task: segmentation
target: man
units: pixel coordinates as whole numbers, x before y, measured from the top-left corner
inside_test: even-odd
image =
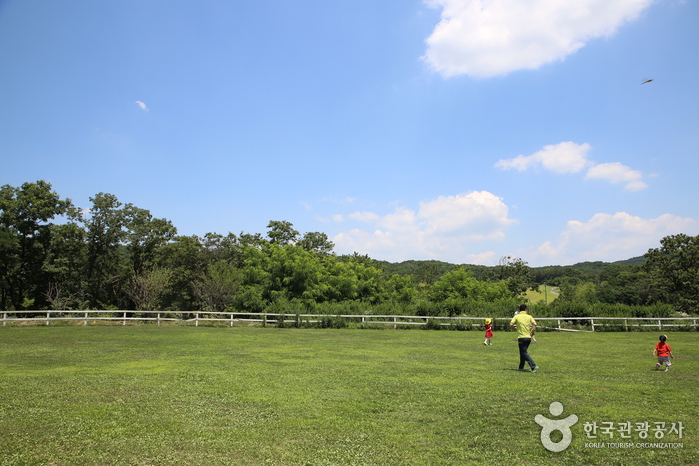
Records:
[[[529,365],[532,372],[537,372],[539,368],[528,353],[528,348],[532,341],[531,334],[531,329],[537,325],[536,321],[529,315],[527,306],[525,304],[518,306],[518,312],[513,318],[510,323],[510,326],[517,329],[518,333],[518,342],[520,358],[518,371],[524,371],[524,365],[526,361]]]

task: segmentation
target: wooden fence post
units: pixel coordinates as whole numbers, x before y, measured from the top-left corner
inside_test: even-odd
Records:
[[[88,313],[86,310],[85,315],[84,326],[87,326],[88,322]]]
[[[50,322],[50,312],[47,311],[46,321],[46,325],[48,326]]]

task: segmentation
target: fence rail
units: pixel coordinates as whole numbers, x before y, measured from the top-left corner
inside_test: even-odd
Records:
[[[453,317],[408,316],[388,315],[336,315],[228,312],[217,313],[203,312],[173,313],[158,311],[118,311],[100,310],[80,311],[70,310],[30,311],[2,312],[2,325],[28,323],[51,325],[50,322],[70,321],[81,322],[84,326],[90,323],[109,322],[125,324],[136,322],[155,322],[158,326],[165,322],[170,322],[187,325],[192,324],[196,326],[224,322],[232,326],[237,322],[260,323],[264,326],[270,325],[291,324],[299,325],[320,323],[324,320],[340,318],[350,322],[366,325],[382,325],[397,328],[401,326],[426,326],[455,327],[477,329],[482,328],[484,317]],[[698,317],[666,318],[610,317],[543,317],[536,319],[542,329],[550,330],[581,332],[607,327],[626,331],[636,328],[667,328],[682,327],[697,330]],[[508,324],[511,318],[493,318],[494,323]]]

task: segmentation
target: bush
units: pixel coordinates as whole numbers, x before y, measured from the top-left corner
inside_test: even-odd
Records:
[[[348,327],[348,319],[339,316],[325,316],[320,319],[316,324],[317,328],[325,328],[340,329]]]
[[[428,330],[440,330],[442,329],[441,325],[441,321],[437,319],[428,319],[425,326],[424,325],[423,329]]]

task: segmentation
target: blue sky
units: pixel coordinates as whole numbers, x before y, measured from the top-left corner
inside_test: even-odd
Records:
[[[583,261],[613,261],[639,256],[673,233],[699,234],[699,85],[699,2],[677,0],[478,1],[470,0],[257,0],[253,2],[154,0],[77,1],[0,0],[0,185],[46,179],[60,195],[85,208],[93,195],[103,191],[172,221],[182,235],[265,233],[269,220],[288,220],[299,232],[325,231],[341,254],[356,252],[387,261],[435,259],[455,263],[494,265],[505,255],[520,257],[532,266],[565,265]]]

